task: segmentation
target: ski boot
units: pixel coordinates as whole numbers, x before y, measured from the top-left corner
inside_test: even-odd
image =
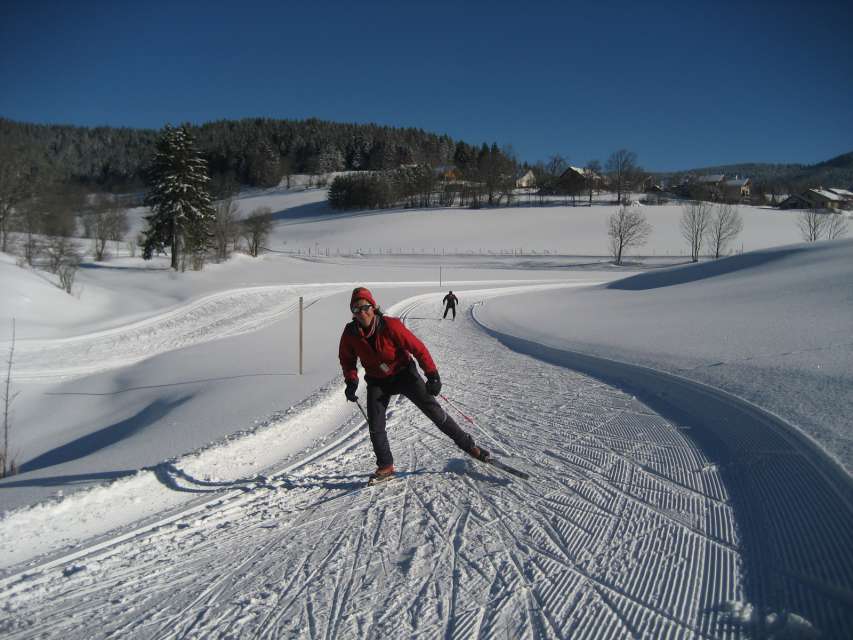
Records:
[[[491,462],[491,454],[486,450],[482,448],[477,446],[473,446],[468,452],[474,458],[483,462]]]
[[[368,480],[368,486],[373,486],[373,485],[391,480],[395,477],[395,470],[393,465],[388,465],[386,466],[377,468],[370,476]]]

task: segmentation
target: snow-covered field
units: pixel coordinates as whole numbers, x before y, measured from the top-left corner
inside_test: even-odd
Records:
[[[497,210],[391,211],[342,214],[327,210],[322,190],[271,191],[241,198],[242,211],[269,205],[278,222],[267,246],[286,253],[210,266],[201,273],[170,274],[163,262],[123,258],[81,269],[76,297],[61,293],[39,275],[0,261],[1,324],[16,318],[12,447],[23,473],[0,481],[0,629],[6,637],[629,637],[845,637],[853,627],[853,520],[851,390],[853,241],[799,245],[795,214],[743,207],[745,228],[732,259],[660,270],[683,253],[676,206],[642,207],[655,229],[641,262],[617,269],[604,258],[606,207],[518,207]],[[363,418],[343,397],[336,354],[351,289],[363,283],[427,343],[442,373],[446,407],[482,444],[534,476],[526,482],[464,457],[406,400],[391,403],[388,429],[401,480],[366,490],[363,480],[374,464]],[[451,287],[462,302],[457,321],[441,320],[441,297]],[[303,375],[298,375],[298,297],[305,304]]]

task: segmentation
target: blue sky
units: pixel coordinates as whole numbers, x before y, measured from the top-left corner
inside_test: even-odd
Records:
[[[308,118],[417,127],[474,143],[512,144],[520,159],[534,162],[559,152],[575,165],[606,157],[619,147],[633,150],[648,170],[671,170],[745,161],[814,163],[853,150],[853,3],[837,2],[471,2],[277,1],[63,2],[0,0],[0,116],[27,122],[160,128],[163,124],[261,116],[294,119]]]

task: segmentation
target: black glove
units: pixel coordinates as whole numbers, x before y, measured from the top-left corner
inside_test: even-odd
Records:
[[[345,395],[347,400],[352,402],[356,402],[357,400],[356,390],[359,384],[358,379],[354,380],[347,380],[346,383]]]
[[[428,393],[433,396],[438,396],[441,390],[442,384],[438,372],[427,375],[426,388]]]

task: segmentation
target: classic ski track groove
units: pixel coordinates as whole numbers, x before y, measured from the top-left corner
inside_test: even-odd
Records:
[[[287,466],[250,490],[226,490],[201,505],[126,536],[0,582],[0,634],[10,639],[47,635],[66,638],[238,638],[411,638],[606,638],[629,637],[733,638],[750,636],[750,629],[730,623],[723,607],[747,599],[739,526],[723,475],[678,425],[669,423],[635,399],[599,381],[508,350],[461,312],[456,320],[408,320],[438,361],[448,398],[475,421],[474,426],[447,409],[481,443],[512,454],[510,462],[532,473],[527,482],[463,455],[409,403],[398,398],[389,406],[389,436],[401,477],[383,486],[354,488],[347,478],[366,475],[374,464],[362,418],[350,419],[334,442],[300,462]],[[787,583],[795,594],[803,583],[834,601],[851,603],[853,591],[832,565],[807,573],[807,557],[786,558],[780,568],[766,561],[755,566]],[[743,456],[772,480],[779,471],[775,460],[791,458],[791,451],[769,440],[745,445]],[[828,552],[850,540],[841,524],[831,524],[812,542]],[[813,473],[798,478],[805,499],[831,511],[828,499],[809,490],[821,480]],[[400,312],[426,318],[438,308],[434,301],[419,297]],[[762,521],[770,536],[785,536],[785,522]],[[760,486],[753,499],[774,502],[771,482]],[[806,593],[801,596],[818,612],[821,606]],[[797,518],[794,504],[785,513]]]
[[[298,298],[302,294],[307,305],[343,290],[340,286],[327,286],[318,292],[316,288],[280,285],[242,288],[211,294],[168,311],[122,327],[69,338],[19,340],[16,346],[15,376],[17,381],[43,381],[73,378],[131,364],[168,351],[259,330],[292,314],[298,309]]]

